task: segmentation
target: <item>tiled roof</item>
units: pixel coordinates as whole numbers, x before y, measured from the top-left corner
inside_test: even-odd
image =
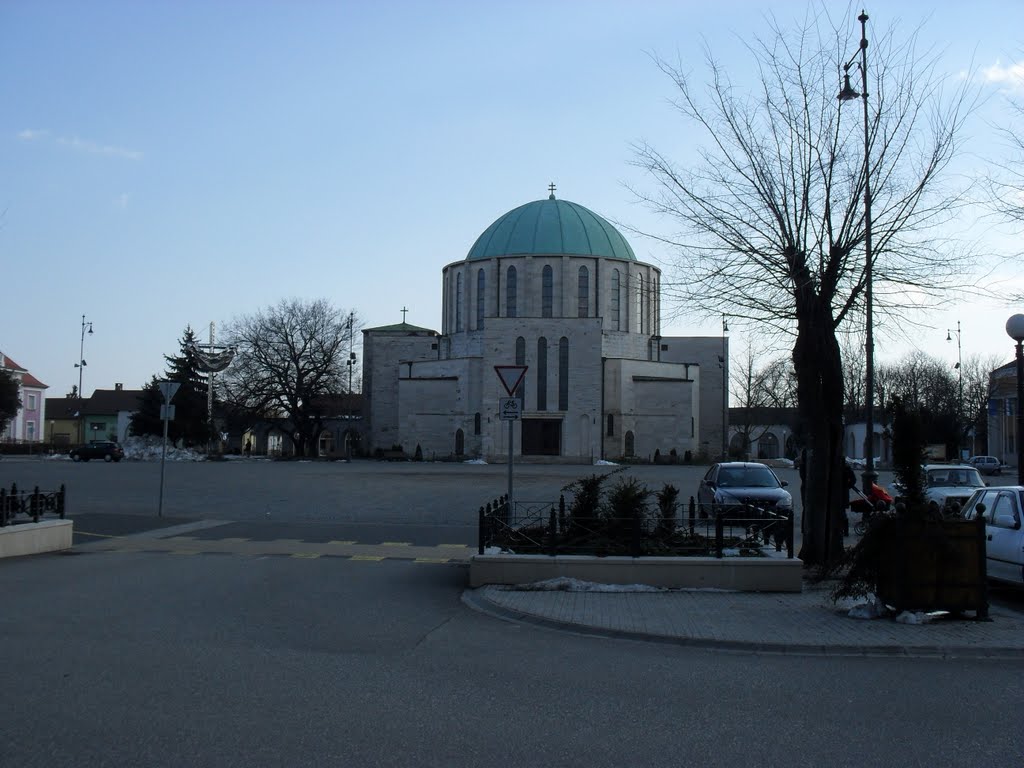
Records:
[[[117,413],[123,411],[129,411],[133,412],[138,410],[144,390],[98,390],[93,391],[92,396],[85,401],[84,410],[85,414],[101,415]]]
[[[46,415],[47,419],[68,419],[77,418],[79,412],[82,407],[83,399],[62,397],[64,398],[52,397],[54,398],[46,398],[45,403]]]

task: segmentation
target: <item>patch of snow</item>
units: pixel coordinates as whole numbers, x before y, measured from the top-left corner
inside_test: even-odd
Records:
[[[594,461],[594,466],[618,466],[617,463],[601,459]]]
[[[723,548],[722,553],[723,557],[738,557],[741,553],[740,549],[736,548]]]
[[[125,459],[137,461],[160,461],[163,450],[163,438],[155,436],[133,436],[126,439],[122,444],[125,454]],[[166,461],[206,461],[206,455],[191,449],[175,447],[169,439],[166,450]]]
[[[628,585],[595,583],[567,577],[558,577],[552,579],[526,584],[517,585],[513,588],[517,591],[560,591],[583,592],[661,592],[666,591],[664,588],[639,584],[632,584]]]
[[[935,617],[933,614],[918,612],[904,611],[895,617],[895,622],[903,624],[918,625],[930,623]]]
[[[464,464],[477,465],[487,465],[486,461],[482,459],[471,459],[463,462]]]
[[[870,620],[885,617],[890,613],[888,608],[877,597],[872,601],[859,604],[850,608],[847,614],[851,618],[862,619],[866,619]]]
[[[485,548],[484,553],[486,555],[506,555],[515,554],[513,551],[506,549],[498,547],[491,546]]]

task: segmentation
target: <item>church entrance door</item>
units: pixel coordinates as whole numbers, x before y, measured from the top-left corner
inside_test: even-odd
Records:
[[[533,455],[556,456],[561,455],[561,419],[522,419],[522,455]]]

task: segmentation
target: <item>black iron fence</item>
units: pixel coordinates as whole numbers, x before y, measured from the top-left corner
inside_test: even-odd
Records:
[[[5,526],[19,521],[14,518],[19,515],[27,515],[36,523],[45,514],[50,513],[58,515],[61,520],[65,517],[66,494],[65,487],[63,483],[58,491],[41,491],[37,485],[32,491],[19,490],[16,484],[12,484],[9,491],[0,487],[0,526]]]
[[[788,558],[793,558],[793,510],[780,511],[751,505],[724,505],[710,508],[698,516],[692,496],[683,516],[648,507],[635,510],[628,516],[616,516],[606,510],[584,514],[567,509],[564,495],[556,502],[515,501],[511,505],[507,496],[502,496],[479,508],[478,552],[483,555],[488,548],[520,554],[623,556],[713,556],[719,558],[727,556],[760,557],[765,555],[764,548],[774,546],[776,553],[785,550]]]

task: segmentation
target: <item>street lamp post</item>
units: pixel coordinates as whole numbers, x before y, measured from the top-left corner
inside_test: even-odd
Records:
[[[729,457],[728,450],[728,392],[727,388],[728,370],[727,339],[726,334],[729,330],[727,322],[727,315],[722,313],[722,353],[719,359],[722,370],[722,447],[721,449],[722,461],[727,461]]]
[[[947,328],[947,342],[952,341],[952,333],[956,335],[958,354],[958,361],[955,367],[958,372],[958,402],[956,418],[957,440],[957,460],[959,461],[961,457],[961,450],[963,439],[963,421],[964,417],[963,406],[963,375],[962,362],[961,329],[960,322],[958,319],[956,331]]]
[[[874,380],[873,313],[873,296],[872,275],[873,269],[870,176],[870,140],[868,99],[867,50],[866,23],[869,17],[863,10],[858,17],[862,28],[862,36],[858,51],[844,66],[844,85],[838,97],[840,102],[861,98],[863,105],[864,139],[864,171],[865,245],[865,301],[866,323],[865,353],[866,371],[866,445],[865,450],[866,468],[862,475],[862,485],[865,493],[869,494],[877,476],[874,464]],[[859,67],[861,71],[862,89],[860,93],[850,86],[849,70],[860,54]]]
[[[73,366],[79,370],[79,375],[78,392],[79,406],[78,413],[79,417],[78,424],[78,443],[83,443],[84,423],[84,415],[82,411],[83,395],[82,391],[83,381],[83,374],[84,368],[87,364],[84,358],[84,338],[86,334],[93,335],[92,322],[87,322],[83,313],[81,323],[80,351],[79,362]]]
[[[1017,461],[1018,484],[1024,485],[1024,452],[1021,439],[1024,438],[1024,410],[1021,406],[1024,402],[1024,351],[1021,346],[1024,341],[1024,314],[1015,314],[1007,320],[1005,328],[1007,333],[1016,343],[1016,425],[1014,445]]]

